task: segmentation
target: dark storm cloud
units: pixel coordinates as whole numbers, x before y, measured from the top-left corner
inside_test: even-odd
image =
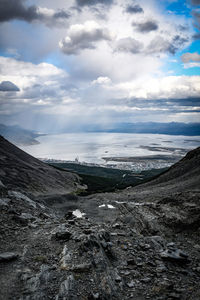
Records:
[[[136,28],[136,30],[142,33],[147,33],[149,32],[158,30],[158,25],[156,21],[150,20],[151,21],[147,21],[142,23],[137,23],[133,22],[132,25],[132,26]]]
[[[26,1],[20,0],[0,0],[0,20],[1,22],[8,21],[12,19],[22,19],[27,21],[31,21],[37,18],[37,10],[36,6],[25,7],[24,2]]]
[[[40,21],[46,23],[49,25],[54,22],[56,21],[60,21],[66,19],[70,17],[69,13],[63,10],[56,11],[51,17],[48,16],[44,13],[39,11],[37,6],[33,5],[27,7],[25,4],[26,0],[0,0],[0,22],[4,22],[9,21],[14,19],[18,19],[23,20],[29,22],[36,21],[34,20]]]
[[[76,0],[77,5],[80,6],[90,6],[94,5],[99,4],[109,5],[113,3],[113,0]]]
[[[200,12],[196,11],[193,11],[194,20],[194,24],[197,29],[200,30]]]
[[[132,14],[139,13],[143,13],[144,11],[142,7],[140,5],[136,4],[137,5],[128,5],[126,9],[126,12]]]
[[[103,40],[107,41],[111,41],[112,39],[111,35],[107,28],[103,28],[99,27],[97,23],[93,22],[87,22],[78,28],[73,26],[70,27],[68,36],[60,41],[59,45],[62,52],[68,55],[75,55],[79,54],[81,50],[88,49],[95,49],[96,47],[96,43]]]
[[[191,0],[192,5],[200,5],[200,0]]]
[[[0,91],[3,92],[17,92],[21,90],[13,83],[9,81],[4,81],[0,83]]]

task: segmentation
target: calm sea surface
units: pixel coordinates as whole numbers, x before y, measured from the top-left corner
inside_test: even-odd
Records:
[[[173,148],[182,148],[187,151],[197,147],[200,145],[200,136],[194,137],[162,135],[158,134],[137,134],[115,133],[69,133],[63,134],[42,136],[37,139],[41,144],[36,145],[20,147],[24,150],[35,157],[52,159],[73,161],[77,158],[81,162],[102,164],[106,162],[101,157],[130,157],[137,156],[162,155],[173,155],[180,154],[180,150]],[[160,150],[156,149],[160,147]]]

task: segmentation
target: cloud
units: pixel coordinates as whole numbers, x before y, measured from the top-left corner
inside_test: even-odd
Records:
[[[142,33],[147,33],[149,32],[158,30],[159,27],[156,21],[151,20],[147,20],[147,21],[140,23],[133,22],[132,25],[132,26],[136,28],[136,30]]]
[[[108,77],[103,77],[101,76],[99,77],[95,80],[92,81],[92,85],[97,85],[95,84],[102,85],[106,85],[111,83],[111,79]]]
[[[115,51],[120,52],[129,52],[133,54],[135,54],[140,53],[143,47],[143,45],[142,43],[138,41],[133,38],[129,37],[125,38],[123,38],[118,40],[115,45]]]
[[[112,36],[108,29],[103,27],[102,27],[97,23],[93,21],[88,21],[83,24],[76,24],[71,26],[68,31],[68,35],[62,40],[60,41],[59,45],[62,52],[68,55],[74,55],[79,54],[81,50],[88,49],[95,49],[96,47],[95,43],[101,41],[105,40],[110,41],[112,40]]]
[[[200,62],[200,54],[196,53],[198,52],[192,53],[188,52],[184,54],[181,56],[181,58],[182,62],[187,63],[192,62],[190,61],[196,62]]]
[[[197,67],[200,68],[200,61],[199,63],[195,62],[197,63],[192,62],[194,63],[188,63],[184,64],[184,69],[195,68]]]
[[[17,92],[21,90],[15,85],[15,84],[10,81],[2,81],[0,84],[0,91],[3,92]]]
[[[99,4],[109,5],[113,3],[113,0],[76,0],[77,5],[80,6],[91,6]]]
[[[142,13],[144,12],[143,8],[139,5],[137,4],[135,5],[128,5],[126,9],[126,12],[131,14]]]
[[[200,0],[191,0],[192,5],[200,5]]]
[[[0,3],[0,22],[4,22],[16,19],[23,20],[28,22],[39,21],[44,23],[49,26],[53,25],[57,25],[57,24],[62,22],[70,17],[69,13],[67,11],[63,10],[53,11],[55,10],[44,8],[38,7],[34,5],[30,6],[26,6],[25,4],[26,0],[1,0]]]
[[[112,87],[111,88],[122,95],[124,92],[124,97],[135,99],[145,99],[149,100],[166,99],[183,99],[188,98],[195,97],[199,98],[200,92],[200,76],[167,76],[165,77],[158,78],[150,77],[145,80],[141,81],[142,80],[131,81],[126,83],[122,83]]]
[[[0,89],[6,91],[18,91],[18,93],[10,93],[5,96],[1,95],[1,110],[6,107],[10,112],[17,110],[22,107],[25,107],[40,104],[41,106],[41,100],[49,105],[58,101],[62,101],[63,98],[67,96],[70,91],[62,90],[62,85],[67,84],[68,82],[68,74],[64,71],[56,67],[51,64],[46,63],[34,64],[26,62],[21,61],[11,58],[0,57],[0,67],[1,71],[0,80],[3,81],[0,86]],[[12,83],[15,82],[15,85]]]
[[[177,51],[181,49],[188,41],[187,37],[178,35],[170,37],[171,36],[166,36],[164,37],[160,35],[158,35],[151,41],[146,50],[146,53],[152,54],[155,53],[163,53],[167,52],[174,55]]]
[[[200,12],[196,10],[194,10],[192,14],[193,14],[195,22],[194,24],[197,29],[200,30]],[[199,33],[197,33],[196,35],[198,38]]]

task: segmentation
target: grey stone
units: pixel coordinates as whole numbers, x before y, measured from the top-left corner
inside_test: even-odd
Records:
[[[86,272],[90,271],[90,270],[92,266],[91,264],[82,264],[74,266],[69,270],[79,273],[81,273],[84,272],[82,273]]]
[[[17,259],[19,256],[17,253],[11,252],[7,252],[3,253],[0,253],[0,262],[7,262]]]
[[[55,236],[56,240],[62,240],[66,241],[70,240],[70,239],[72,235],[69,231],[60,231],[56,232]]]
[[[187,254],[182,251],[178,249],[170,250],[172,249],[168,249],[160,253],[161,258],[164,259],[174,261],[186,262],[185,263],[189,261],[188,256]]]
[[[74,279],[73,275],[69,275],[66,280],[64,280],[61,284],[59,289],[59,293],[56,297],[55,299],[58,300],[65,300],[63,299],[67,300],[70,299],[71,294],[73,293],[74,283]]]
[[[133,288],[135,285],[134,281],[132,279],[132,281],[127,283],[127,285],[129,288]]]
[[[0,207],[7,206],[8,206],[8,205],[10,201],[11,200],[7,198],[3,198],[1,199],[0,200]]]

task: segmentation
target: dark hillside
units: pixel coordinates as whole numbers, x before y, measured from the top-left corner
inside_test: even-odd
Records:
[[[78,188],[79,184],[79,177],[71,172],[63,172],[52,167],[51,167],[26,153],[15,146],[9,142],[0,135],[0,179],[8,188],[21,189],[25,190],[30,193],[39,194],[44,193],[48,194],[52,192],[55,193],[65,193],[69,192],[74,191]]]
[[[179,191],[179,190],[183,191],[186,190],[195,189],[199,190],[200,188],[200,147],[199,147],[189,152],[188,152],[186,156],[178,162],[172,166],[165,172],[159,176],[154,180],[140,187],[143,190],[150,186],[162,187],[166,189],[173,189]]]

